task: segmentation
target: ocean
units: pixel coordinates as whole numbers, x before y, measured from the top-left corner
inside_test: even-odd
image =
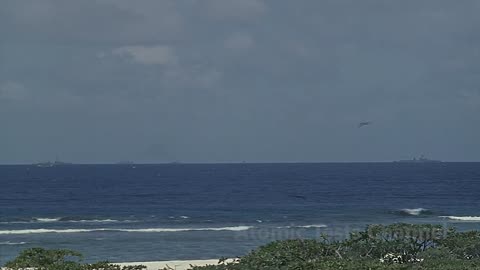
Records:
[[[113,262],[200,259],[241,256],[260,245],[277,239],[296,238],[316,238],[323,234],[340,238],[371,223],[388,224],[397,222],[420,223],[433,223],[465,229],[480,229],[480,163],[304,163],[286,164],[173,164],[151,165],[68,165],[45,168],[24,165],[0,167],[0,265],[13,258],[22,250],[31,247],[64,248],[76,250],[84,254],[87,261],[109,260]]]

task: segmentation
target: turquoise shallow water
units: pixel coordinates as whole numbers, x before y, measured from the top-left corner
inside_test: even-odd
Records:
[[[241,255],[262,244],[277,239],[301,237],[314,238],[323,233],[341,237],[370,223],[412,222],[417,223],[435,223],[467,229],[478,229],[480,225],[480,163],[442,163],[420,164],[380,163],[316,164],[179,164],[155,165],[77,165],[40,168],[33,166],[0,166],[0,264],[12,258],[22,249],[37,246],[53,248],[68,248],[81,251],[89,260],[134,261],[213,258]]]

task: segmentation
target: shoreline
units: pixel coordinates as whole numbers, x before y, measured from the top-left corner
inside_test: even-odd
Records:
[[[195,266],[218,265],[220,259],[204,259],[202,260],[179,260],[159,261],[137,262],[108,262],[111,264],[118,265],[122,267],[127,266],[139,265],[143,265],[147,267],[146,270],[160,270],[166,268],[166,269],[181,270],[187,270],[191,268],[191,265]],[[4,267],[0,267],[0,270],[9,270],[8,268]],[[227,259],[226,262],[233,262],[235,259]],[[25,270],[35,270],[35,268],[25,268]]]
[[[143,265],[147,266],[146,270],[155,270],[167,268],[167,269],[184,270],[190,269],[190,265],[197,266],[218,265],[219,259],[205,259],[203,260],[179,260],[161,261],[139,262],[125,262],[111,263],[113,264],[117,264],[123,267],[124,266],[139,265]],[[227,262],[232,262],[234,259],[228,259]]]

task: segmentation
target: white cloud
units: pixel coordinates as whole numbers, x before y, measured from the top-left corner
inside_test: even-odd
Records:
[[[254,40],[251,35],[250,35],[246,33],[235,33],[231,35],[225,40],[224,44],[227,49],[238,50],[245,50],[251,48],[254,44]]]
[[[26,89],[22,84],[14,82],[6,82],[1,84],[0,85],[0,100],[4,99],[5,100],[12,100],[16,101],[25,99],[28,95],[28,91]]]
[[[126,46],[117,48],[112,51],[112,54],[118,56],[131,58],[135,62],[142,64],[151,65],[165,65],[174,64],[177,62],[177,58],[173,48],[166,46],[158,45],[160,46]]]

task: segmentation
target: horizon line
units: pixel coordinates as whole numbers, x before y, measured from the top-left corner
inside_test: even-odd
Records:
[[[134,162],[130,163],[110,162],[78,162],[80,163],[69,162],[65,164],[57,165],[58,166],[90,165],[114,165],[123,166],[146,165],[198,165],[233,164],[300,164],[355,164],[378,163],[393,163],[408,164],[413,164],[407,162],[406,163],[400,162],[397,160],[390,161],[282,161],[278,162],[272,161],[259,161],[255,162],[241,161],[210,162],[178,162],[180,161],[172,162]],[[436,162],[416,163],[412,163],[415,164],[432,164],[450,163],[480,163],[480,161],[460,161],[444,161]],[[39,163],[0,163],[0,166],[34,166],[45,162],[41,162]]]

